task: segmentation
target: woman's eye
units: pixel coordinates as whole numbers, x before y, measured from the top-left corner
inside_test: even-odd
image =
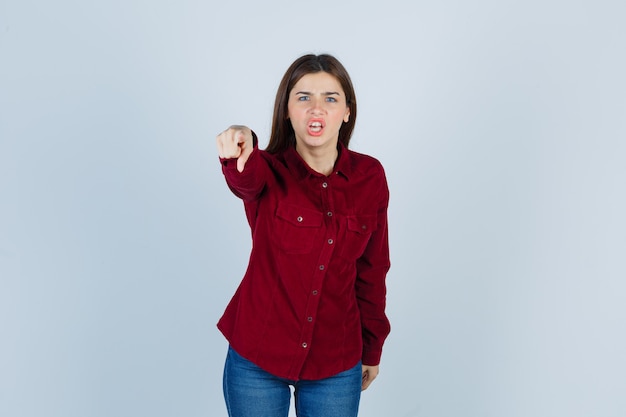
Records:
[[[326,101],[331,102],[335,102],[337,101],[336,98],[332,97],[328,97],[327,96]]]
[[[298,96],[298,101],[308,101],[309,99],[309,97],[307,96],[300,96],[299,98]]]

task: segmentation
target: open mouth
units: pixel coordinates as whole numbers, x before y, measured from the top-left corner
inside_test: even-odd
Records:
[[[307,128],[309,134],[315,136],[320,136],[325,126],[325,124],[323,120],[319,119],[314,119],[309,121]]]

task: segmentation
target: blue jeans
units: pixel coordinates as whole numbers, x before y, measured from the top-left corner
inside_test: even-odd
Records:
[[[328,378],[317,380],[304,380],[294,381],[277,377],[265,371],[241,356],[229,347],[224,370],[223,383],[224,395],[229,417],[288,417],[291,395],[290,386],[294,386],[295,408],[298,417],[357,417],[361,391],[362,368],[360,362],[353,368]]]

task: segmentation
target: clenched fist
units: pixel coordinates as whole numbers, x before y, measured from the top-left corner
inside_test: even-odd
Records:
[[[232,159],[237,159],[237,169],[239,172],[243,172],[246,163],[253,149],[253,140],[252,131],[246,126],[233,125],[221,133],[217,137],[217,143],[218,153],[221,158]]]

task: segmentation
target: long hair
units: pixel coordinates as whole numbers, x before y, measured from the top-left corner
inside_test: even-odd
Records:
[[[342,124],[339,131],[338,140],[347,148],[354,128],[357,114],[357,104],[354,89],[348,73],[342,64],[333,56],[326,54],[317,55],[309,54],[301,57],[292,63],[284,75],[278,87],[274,107],[270,139],[266,151],[270,153],[276,153],[296,145],[295,133],[288,117],[288,106],[289,94],[297,82],[305,75],[323,71],[332,75],[339,81],[346,97],[346,103],[350,111],[349,121]]]

